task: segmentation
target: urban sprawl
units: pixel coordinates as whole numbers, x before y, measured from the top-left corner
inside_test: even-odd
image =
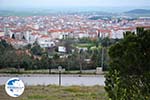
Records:
[[[102,37],[108,37],[114,39],[119,39],[123,38],[123,32],[129,31],[136,32],[136,27],[141,27],[150,28],[150,18],[148,17],[142,17],[136,18],[126,17],[128,16],[105,18],[105,17],[94,20],[91,17],[93,16],[83,15],[61,15],[55,16],[57,15],[52,15],[50,16],[34,16],[22,17],[16,16],[0,17],[0,38],[6,40],[6,42],[10,44],[16,48],[20,48],[25,46],[29,44],[32,44],[36,42],[43,48],[58,46],[60,45],[58,45],[60,41],[58,40],[70,38],[74,39],[87,38],[89,38],[94,39]]]

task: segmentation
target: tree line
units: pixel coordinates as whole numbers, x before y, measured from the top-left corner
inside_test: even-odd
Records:
[[[96,67],[100,67],[101,65],[101,54],[102,46],[105,50],[104,51],[105,54],[104,59],[104,68],[105,70],[108,69],[108,57],[109,59],[107,52],[108,54],[108,49],[110,45],[115,43],[118,40],[112,40],[108,38],[102,39],[104,40],[99,39],[95,40],[92,40],[88,38],[82,38],[84,39],[80,39],[77,41],[72,39],[62,40],[63,45],[65,46],[67,51],[65,54],[68,57],[60,58],[61,54],[58,52],[58,48],[57,47],[51,48],[41,48],[36,42],[32,45],[28,45],[23,48],[17,49],[13,48],[13,46],[8,43],[4,40],[0,40],[0,68],[25,68],[26,70],[41,69],[55,69],[59,66],[61,66],[67,70],[73,70],[92,69],[96,69]],[[75,47],[71,46],[77,43],[91,43],[91,44],[96,47],[92,49],[89,46],[87,51],[79,51],[75,49]],[[72,47],[74,50],[74,52],[71,51]],[[86,59],[90,59],[90,61],[86,61]]]

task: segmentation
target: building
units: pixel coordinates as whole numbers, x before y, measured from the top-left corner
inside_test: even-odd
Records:
[[[39,47],[45,48],[50,47],[54,47],[55,45],[55,44],[52,40],[48,35],[40,35],[42,36],[37,38],[37,43],[41,46]]]

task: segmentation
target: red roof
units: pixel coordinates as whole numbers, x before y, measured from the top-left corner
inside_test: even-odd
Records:
[[[99,29],[98,31],[102,33],[111,33],[111,30],[103,29]]]
[[[39,35],[39,33],[37,32],[34,32],[30,34],[34,35]]]
[[[47,35],[42,35],[41,38],[51,38]]]
[[[150,28],[150,26],[139,26],[137,27],[149,28]]]
[[[74,31],[70,29],[62,30],[57,29],[55,30],[48,30],[49,33],[60,32],[70,32]]]

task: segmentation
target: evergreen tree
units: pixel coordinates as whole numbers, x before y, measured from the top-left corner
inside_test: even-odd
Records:
[[[109,50],[109,54],[111,59],[109,72],[106,76],[106,82],[105,80],[106,85],[105,88],[108,93],[108,95],[111,99],[109,100],[150,100],[150,40],[150,30],[145,30],[142,28],[138,28],[137,30],[137,34],[136,34],[132,32],[128,32],[124,33],[124,39],[112,46]]]

